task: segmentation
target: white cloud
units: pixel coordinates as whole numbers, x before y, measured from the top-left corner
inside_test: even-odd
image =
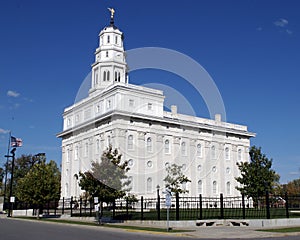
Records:
[[[7,130],[0,128],[0,134],[5,134],[9,133],[9,130]]]
[[[7,92],[7,96],[11,97],[15,97],[15,98],[20,96],[20,93],[19,93],[15,91],[10,90]]]
[[[284,26],[288,25],[288,20],[282,18],[274,22],[274,25],[278,27],[286,27]]]
[[[294,33],[290,30],[288,28],[287,30],[286,28],[286,32],[291,35],[292,34]]]

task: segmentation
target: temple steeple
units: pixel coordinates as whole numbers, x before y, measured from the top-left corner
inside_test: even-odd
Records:
[[[125,57],[125,52],[123,44],[124,37],[122,32],[115,26],[114,20],[114,16],[115,10],[112,8],[108,8],[111,14],[110,19],[110,25],[104,28],[99,34],[99,46],[95,52],[95,61],[92,65],[92,82],[91,86],[90,93],[98,90],[102,90],[111,85],[117,83],[127,83],[127,65]]]

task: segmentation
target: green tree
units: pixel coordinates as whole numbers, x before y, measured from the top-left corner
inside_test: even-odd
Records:
[[[300,195],[300,178],[298,179],[296,179],[289,182],[285,185],[285,191],[288,192],[289,195]]]
[[[171,190],[171,192],[176,193],[188,193],[188,190],[184,189],[183,189],[182,185],[188,182],[191,182],[191,180],[186,176],[182,173],[182,167],[177,165],[178,164],[172,164],[166,168],[167,174],[167,175],[164,179],[165,185],[167,189]]]
[[[263,154],[260,147],[259,148],[252,146],[249,152],[250,156],[250,162],[244,162],[236,163],[239,169],[241,174],[239,177],[236,177],[237,182],[242,186],[237,186],[236,189],[249,198],[253,198],[254,202],[258,203],[258,198],[264,196],[267,190],[268,192],[273,193],[275,187],[279,181],[279,176],[272,168],[272,159],[268,159],[265,154]]]
[[[19,180],[23,178],[30,170],[40,159],[39,157],[31,155],[21,155],[21,157],[15,159],[14,164],[13,186],[13,191],[12,195],[15,195],[16,190],[17,192],[18,184]],[[11,159],[8,163],[7,168],[9,175],[9,177],[12,171],[12,161]],[[8,179],[7,182],[7,188],[6,186],[7,192],[7,196],[11,195],[10,194],[9,192],[10,190],[10,183],[11,179]]]
[[[38,163],[34,164],[24,177],[18,181],[18,187],[16,191],[16,196],[18,200],[33,204],[37,204],[39,207],[37,216],[39,216],[39,211],[42,206],[48,202],[55,200],[59,200],[60,196],[60,181],[61,177],[60,172],[55,161],[51,160],[48,164],[45,158]]]
[[[83,173],[79,172],[79,185],[81,189],[85,191],[92,197],[98,197],[100,204],[101,216],[103,209],[103,202],[108,203],[106,204],[112,203],[115,199],[124,197],[129,190],[128,186],[130,183],[126,174],[129,169],[128,165],[128,161],[121,161],[122,155],[118,153],[117,149],[113,150],[111,145],[102,155],[101,158],[101,162],[92,162],[92,166],[91,170]]]

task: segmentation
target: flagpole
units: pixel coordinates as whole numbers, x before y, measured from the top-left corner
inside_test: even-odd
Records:
[[[9,157],[8,156],[10,152],[11,136],[11,131],[9,131],[8,147],[7,155],[7,159],[5,169],[5,177],[4,192],[4,206],[6,202],[6,198],[7,182],[8,166]]]

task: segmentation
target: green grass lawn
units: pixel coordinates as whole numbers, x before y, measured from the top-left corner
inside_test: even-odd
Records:
[[[291,227],[287,228],[279,228],[273,229],[257,230],[258,231],[274,232],[286,233],[293,232],[300,232],[300,227]]]
[[[93,226],[107,227],[112,228],[116,228],[130,230],[148,231],[152,232],[168,232],[173,233],[188,232],[192,232],[195,230],[189,230],[179,229],[181,230],[176,229],[172,229],[168,231],[167,230],[167,228],[147,227],[132,226],[126,225],[111,224],[107,224],[99,225],[98,223],[94,222],[88,222],[71,220],[59,219],[53,219],[41,218],[39,219],[31,217],[15,217],[17,218],[31,220],[35,220],[48,222],[52,222],[68,224],[84,225]]]

